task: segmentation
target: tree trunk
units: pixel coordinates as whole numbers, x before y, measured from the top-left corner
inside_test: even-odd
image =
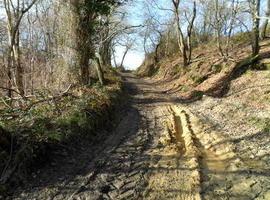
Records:
[[[25,94],[24,87],[23,76],[23,72],[24,74],[23,68],[21,64],[21,59],[19,43],[19,29],[16,34],[16,38],[15,43],[13,46],[14,64],[15,64],[16,74],[16,84],[21,95],[24,96]]]
[[[124,61],[127,54],[129,50],[129,48],[126,48],[126,49],[122,58],[121,62],[120,67],[123,67]]]
[[[80,80],[81,84],[85,85],[89,84],[90,80],[89,65],[89,59],[90,61],[92,51],[91,50],[92,45],[91,40],[91,34],[90,32],[91,28],[91,24],[92,22],[90,17],[86,13],[82,13],[81,10],[82,2],[80,1],[74,0],[70,0],[70,3],[74,21],[73,23],[74,23],[72,28],[74,32],[72,37],[74,41],[73,42],[74,50],[73,67],[76,71],[80,69]]]
[[[115,67],[116,69],[117,67],[117,63],[116,59],[115,50],[113,49],[111,49],[113,59]]]
[[[158,63],[158,52],[161,42],[160,40],[156,46],[155,51],[155,56],[154,57],[155,63]]]
[[[174,7],[175,21],[175,22],[177,26],[177,34],[178,44],[180,52],[182,55],[183,61],[183,65],[186,66],[188,65],[187,51],[186,53],[187,48],[184,37],[183,33],[181,29],[180,23],[179,10],[178,11],[179,7],[179,1],[174,2],[173,0]]]
[[[9,46],[8,50],[7,63],[7,71],[8,79],[7,86],[9,89],[7,95],[10,99],[12,96],[12,73],[11,69],[12,71],[12,60],[11,53],[12,55],[12,50]]]
[[[216,20],[215,24],[216,23],[215,27],[216,31],[216,40],[218,49],[221,56],[224,57],[224,55],[221,42],[221,29],[220,20],[221,20],[219,16],[219,1],[217,0],[215,0],[215,22]]]
[[[179,23],[181,23],[178,21],[180,20],[179,17],[177,13],[177,15],[178,17],[177,17],[179,20],[177,20],[177,27],[178,43],[180,52],[182,55],[183,61],[183,65],[186,66],[188,65],[188,60],[186,50],[187,48],[185,43],[183,34]]]
[[[192,38],[190,37],[192,37],[192,33],[195,19],[196,19],[197,11],[196,5],[196,1],[193,1],[193,14],[192,19],[188,27],[187,33],[188,33],[187,43],[188,55],[188,64],[190,64],[192,55],[192,46],[191,42]]]
[[[170,28],[167,33],[166,41],[165,48],[165,56],[168,57],[169,55],[169,44],[170,40],[169,42],[170,38]]]
[[[260,0],[254,0],[253,11],[253,41],[252,50],[253,56],[259,55],[258,54],[260,49],[259,42],[260,33],[259,29],[260,21],[259,17],[260,15]]]
[[[111,66],[111,50],[110,45],[111,47],[111,42],[112,41],[109,40],[105,41],[102,45],[100,53],[99,53],[101,57],[101,59],[100,63],[103,68],[107,68]]]
[[[226,59],[228,58],[229,54],[229,50],[230,44],[232,33],[234,26],[236,18],[237,10],[235,8],[235,0],[232,0],[231,7],[232,5],[231,20],[229,26],[228,36],[227,36],[225,48],[225,53]]]
[[[80,68],[81,79],[81,83],[84,85],[88,85],[90,82],[89,64],[89,58],[86,54],[85,52],[85,54],[81,53],[83,55],[79,55],[79,62],[78,60]]]
[[[99,81],[102,86],[104,85],[104,75],[102,69],[102,67],[100,61],[98,57],[95,58],[96,64],[96,68],[98,75]]]

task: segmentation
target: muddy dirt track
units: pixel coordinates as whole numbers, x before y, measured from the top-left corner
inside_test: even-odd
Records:
[[[232,200],[270,199],[270,177],[269,166],[262,162],[251,166],[250,162],[236,153],[234,144],[229,142],[223,133],[217,130],[206,121],[199,118],[185,105],[156,89],[150,81],[139,79],[131,74],[123,74],[125,83],[131,96],[131,106],[117,127],[106,140],[96,146],[86,147],[81,155],[72,159],[76,165],[63,163],[63,167],[47,172],[46,170],[41,172],[36,179],[41,179],[25,189],[17,191],[15,196],[9,199],[47,199],[56,200],[65,199],[69,200],[128,199],[145,199],[160,200],[164,199],[187,200],[198,200],[202,199],[211,200],[225,199]],[[47,179],[46,185],[42,179]]]

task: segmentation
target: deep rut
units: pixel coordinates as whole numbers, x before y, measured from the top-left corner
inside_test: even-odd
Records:
[[[18,191],[12,199],[50,199],[55,200],[66,199],[71,200],[126,199],[181,200],[198,200],[239,199],[248,200],[260,194],[251,195],[252,189],[256,184],[253,179],[248,176],[242,176],[241,178],[251,184],[245,185],[248,190],[242,191],[239,185],[239,177],[235,176],[243,164],[234,151],[234,145],[227,140],[221,132],[215,130],[211,125],[195,116],[190,110],[177,103],[173,103],[146,81],[130,75],[125,75],[127,87],[132,96],[132,106],[114,131],[102,144],[98,144],[96,148],[101,150],[81,163],[82,167],[80,174],[75,173],[72,179],[65,179],[47,186],[37,185],[22,191]]]

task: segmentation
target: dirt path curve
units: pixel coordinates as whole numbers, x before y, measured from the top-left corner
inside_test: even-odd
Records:
[[[65,199],[69,200],[128,199],[154,199],[158,200],[167,199],[194,200],[207,199],[211,200],[216,199],[267,199],[267,187],[261,187],[265,182],[260,183],[247,173],[239,171],[243,164],[234,151],[234,146],[227,141],[223,134],[212,129],[210,125],[195,116],[191,111],[169,98],[163,93],[159,91],[147,80],[139,79],[131,74],[123,74],[128,89],[132,97],[132,105],[127,114],[108,138],[100,144],[85,150],[83,158],[78,158],[80,165],[69,178],[59,177],[59,173],[53,172],[59,181],[44,186],[37,184],[26,190],[18,191],[16,197],[11,199],[47,199],[56,200]]]

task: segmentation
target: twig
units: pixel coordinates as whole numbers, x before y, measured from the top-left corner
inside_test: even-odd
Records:
[[[73,86],[71,83],[68,87],[62,94],[68,93],[69,91]]]
[[[7,88],[7,87],[0,86],[0,89],[11,91],[12,91],[21,96],[22,97],[23,97],[20,92],[15,89],[11,88]]]
[[[9,108],[10,109],[11,109],[13,108],[9,105],[8,104],[1,96],[1,99],[5,106]]]

